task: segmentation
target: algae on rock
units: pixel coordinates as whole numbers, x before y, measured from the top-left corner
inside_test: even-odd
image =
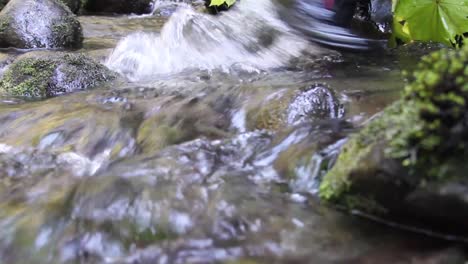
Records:
[[[425,218],[427,222],[442,223],[461,223],[460,229],[468,229],[468,225],[464,222],[468,201],[460,190],[468,190],[467,162],[468,154],[468,46],[461,50],[442,50],[423,57],[416,71],[409,77],[410,81],[403,93],[403,98],[393,104],[372,120],[358,133],[350,137],[333,168],[325,176],[320,187],[320,195],[323,199],[343,204],[350,209],[357,209],[373,213],[386,213]]]
[[[63,94],[90,88],[115,77],[113,73],[104,66],[89,58],[83,55],[58,53],[43,53],[39,52],[24,55],[19,57],[6,71],[0,82],[0,92],[7,95],[36,98],[43,98],[57,96]]]

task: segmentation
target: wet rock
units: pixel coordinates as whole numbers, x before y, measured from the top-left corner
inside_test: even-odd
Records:
[[[260,105],[256,105],[250,108],[247,112],[247,124],[250,129],[271,129],[275,130],[283,127],[295,125],[308,121],[341,118],[344,114],[344,110],[337,97],[333,91],[322,85],[314,85],[301,90],[281,90],[267,97]]]
[[[97,62],[83,55],[75,54],[34,52],[19,57],[8,68],[0,81],[0,92],[6,95],[35,98],[43,98],[52,97],[91,88],[115,78],[114,74],[104,66]]]
[[[458,51],[441,50],[423,58],[416,72],[409,78],[413,81],[405,88],[404,98],[389,107],[373,120],[359,133],[351,137],[344,147],[335,165],[325,177],[320,187],[320,196],[326,200],[341,203],[349,208],[393,218],[403,218],[413,224],[434,226],[441,230],[446,230],[459,233],[468,231],[468,226],[465,220],[468,216],[468,192],[467,163],[468,127],[467,123],[468,107],[467,79],[468,47]]]
[[[57,0],[11,0],[0,13],[0,47],[6,48],[9,47],[30,49],[33,48],[77,48],[81,47],[83,39],[81,24],[65,5]]]
[[[134,154],[137,149],[134,134],[139,124],[139,117],[137,113],[127,112],[123,110],[108,109],[97,105],[88,104],[84,102],[85,98],[81,97],[75,98],[70,98],[64,102],[60,100],[50,99],[47,104],[35,103],[22,104],[0,107],[0,113],[2,124],[0,131],[0,142],[16,148],[32,148],[57,154],[72,152],[82,156],[95,166],[95,171],[108,162],[117,159]]]
[[[83,6],[85,10],[89,12],[104,13],[110,13],[131,14],[131,13],[138,14],[143,14],[151,12],[152,4],[152,0],[137,0],[133,1],[123,0],[85,0]]]
[[[351,129],[350,124],[341,120],[328,120],[326,121],[314,122],[310,124],[304,124],[291,130],[286,133],[282,132],[276,134],[273,141],[277,146],[271,150],[277,151],[277,156],[273,163],[273,167],[280,176],[288,182],[290,189],[294,192],[317,194],[320,180],[329,168],[329,166],[336,157],[338,153],[339,147],[343,144],[346,134]]]
[[[357,10],[353,24],[354,28],[361,31],[365,35],[376,38],[388,39],[392,32],[393,13],[392,12],[392,0],[372,0],[370,1],[364,1],[358,2]]]
[[[59,0],[61,1],[67,6],[69,7],[72,12],[76,14],[80,9],[82,0]]]
[[[145,119],[142,123],[139,129],[137,139],[139,144],[144,152],[155,152],[167,146],[184,142],[203,136],[211,139],[220,138],[228,135],[228,130],[230,123],[224,114],[210,105],[209,101],[204,101],[203,98],[193,97],[185,98],[176,96],[163,98],[157,103],[154,103],[155,108],[157,105],[157,110]]]
[[[393,15],[392,12],[392,1],[390,0],[372,0],[371,3],[370,17],[373,22],[376,23],[380,31],[385,34],[391,34],[392,30]]]

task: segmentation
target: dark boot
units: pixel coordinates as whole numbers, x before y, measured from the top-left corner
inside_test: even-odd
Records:
[[[357,0],[277,0],[281,3],[279,13],[281,18],[293,28],[306,36],[312,41],[325,46],[337,49],[342,49],[358,51],[366,51],[382,49],[386,43],[385,41],[365,38],[354,32],[350,29],[351,22],[356,8]]]

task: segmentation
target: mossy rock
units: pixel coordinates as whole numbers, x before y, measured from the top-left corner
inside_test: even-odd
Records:
[[[135,0],[131,1],[127,0],[83,0],[83,8],[85,12],[98,13],[110,13],[129,14],[133,13],[134,14],[145,14],[151,12],[151,8],[152,0]]]
[[[77,54],[38,52],[24,55],[19,57],[7,70],[0,81],[0,93],[11,96],[16,96],[34,98],[41,98],[52,97],[77,91],[89,89],[109,80],[116,78],[114,74],[104,66],[93,60],[83,55]]]
[[[320,120],[338,118],[343,117],[344,110],[333,90],[323,85],[313,85],[302,89],[294,90],[281,90],[267,97],[263,102],[249,107],[247,114],[247,124],[249,129],[260,129],[277,130],[288,126],[295,125],[308,121]]]
[[[343,148],[335,165],[325,176],[320,187],[320,196],[325,200],[342,204],[351,210],[356,209],[371,213],[402,217],[435,225],[439,227],[455,227],[460,230],[468,231],[468,201],[465,197],[468,190],[468,178],[467,172],[468,147],[468,47],[461,50],[442,50],[423,57],[416,71],[409,78],[411,82],[407,85],[403,94],[403,98],[393,104],[372,120],[358,133],[352,136]]]
[[[58,0],[11,0],[0,13],[0,47],[5,48],[10,47],[27,49],[38,48],[79,48],[82,46],[83,38],[81,25],[75,16],[65,4]]]

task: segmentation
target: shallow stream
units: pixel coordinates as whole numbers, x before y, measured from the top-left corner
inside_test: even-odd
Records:
[[[83,49],[76,51],[90,55],[121,75],[118,80],[92,90],[40,101],[26,101],[16,98],[0,98],[0,259],[5,263],[464,263],[463,250],[458,244],[367,220],[321,203],[317,197],[317,188],[321,177],[336,156],[346,137],[372,116],[397,99],[404,84],[400,70],[410,68],[417,61],[418,55],[403,51],[388,51],[377,54],[360,54],[342,53],[316,46],[304,40],[276,17],[275,5],[269,0],[242,0],[230,11],[218,16],[202,13],[199,3],[156,1],[152,15],[136,16],[80,16],[85,38]],[[0,60],[4,66],[21,51],[2,52]]]

